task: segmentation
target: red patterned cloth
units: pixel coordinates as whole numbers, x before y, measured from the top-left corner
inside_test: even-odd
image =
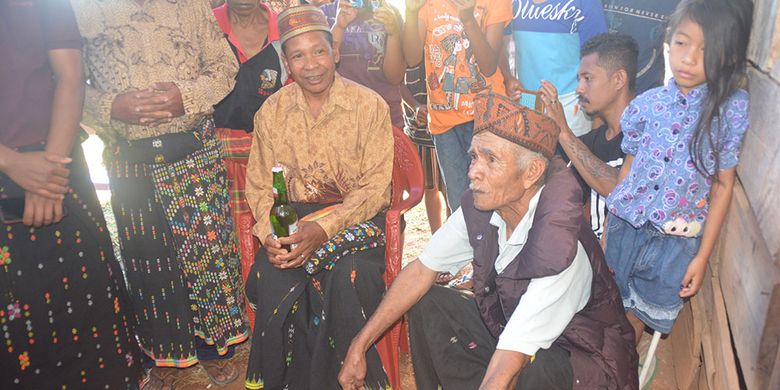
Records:
[[[216,128],[216,137],[222,143],[223,153],[223,159],[226,165],[230,194],[230,205],[235,228],[239,243],[239,249],[242,277],[245,284],[256,253],[259,248],[259,241],[253,236],[252,231],[255,221],[245,196],[247,162],[252,142],[252,134],[241,130],[222,128]],[[254,326],[255,313],[246,302],[250,326]]]

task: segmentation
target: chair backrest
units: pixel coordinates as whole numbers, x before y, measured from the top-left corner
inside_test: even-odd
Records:
[[[402,213],[422,201],[424,182],[422,167],[417,147],[400,128],[393,127],[394,147],[394,156],[392,178],[391,209],[396,209],[400,207]],[[404,199],[404,193],[408,194]]]

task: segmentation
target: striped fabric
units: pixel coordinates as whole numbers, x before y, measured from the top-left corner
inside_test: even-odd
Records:
[[[252,134],[241,130],[222,128],[216,128],[217,139],[222,143],[223,155],[229,181],[230,205],[235,228],[239,243],[239,250],[243,282],[246,282],[248,273],[254,261],[255,254],[259,249],[259,241],[253,236],[252,231],[255,221],[245,196],[247,163],[252,141]],[[247,312],[250,325],[254,326],[254,312],[247,303]]]

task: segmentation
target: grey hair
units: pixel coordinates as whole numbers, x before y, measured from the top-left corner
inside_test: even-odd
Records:
[[[536,184],[540,186],[544,185],[548,174],[551,160],[546,157],[542,154],[538,152],[530,150],[520,145],[516,145],[519,150],[517,157],[517,167],[521,172],[525,170],[533,159],[540,159],[544,162],[545,166],[543,175],[539,179],[539,180]]]

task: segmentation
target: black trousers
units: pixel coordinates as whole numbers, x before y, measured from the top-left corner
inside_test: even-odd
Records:
[[[497,340],[491,335],[481,318],[473,298],[455,290],[439,286],[433,286],[429,292],[412,308],[409,314],[409,324],[412,358],[416,382],[419,390],[435,390],[440,386],[445,390],[477,390],[483,379],[490,360],[496,349]],[[519,378],[517,389],[572,389],[573,374],[568,351],[554,343],[549,349],[539,350],[533,361],[523,369]]]

